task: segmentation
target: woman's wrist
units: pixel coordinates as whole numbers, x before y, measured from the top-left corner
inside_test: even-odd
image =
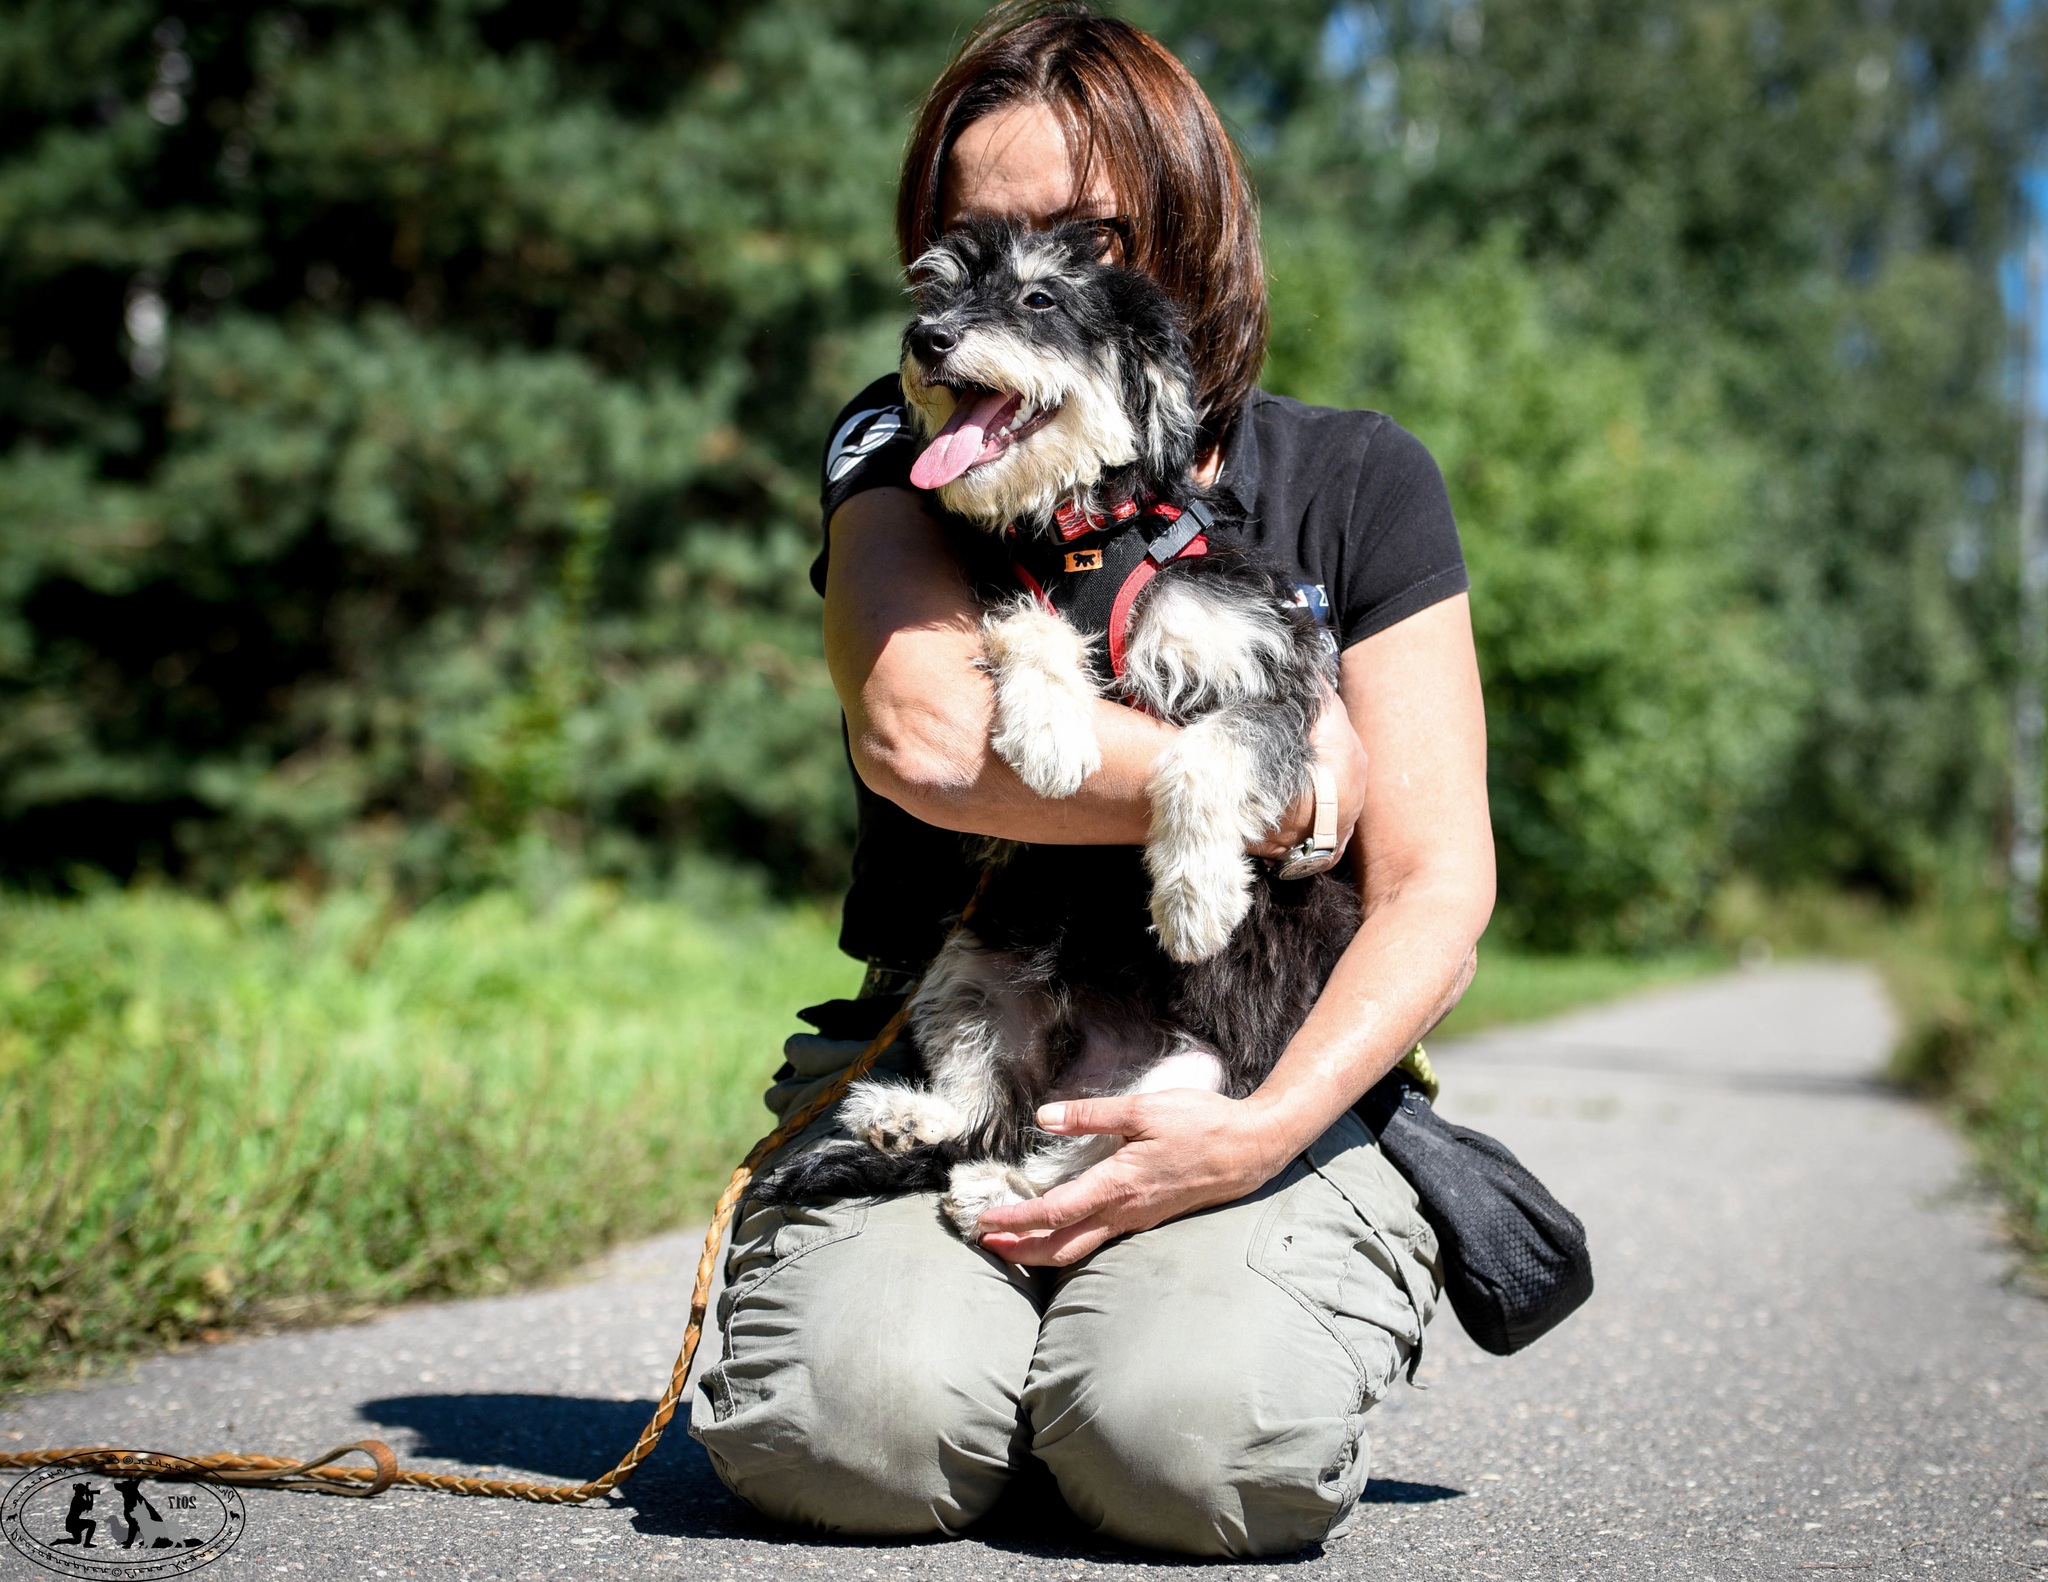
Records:
[[[1306,1096],[1286,1091],[1269,1091],[1270,1083],[1242,1101],[1248,1172],[1257,1178],[1251,1183],[1254,1188],[1276,1177],[1326,1129],[1331,1119],[1320,1114],[1320,1106],[1305,1102]]]

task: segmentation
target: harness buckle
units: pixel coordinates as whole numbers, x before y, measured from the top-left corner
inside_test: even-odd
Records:
[[[1196,538],[1215,526],[1214,515],[1199,501],[1191,501],[1186,507],[1168,516],[1171,507],[1155,507],[1155,513],[1168,519],[1172,525],[1148,546],[1147,555],[1154,563],[1162,566],[1175,558]]]

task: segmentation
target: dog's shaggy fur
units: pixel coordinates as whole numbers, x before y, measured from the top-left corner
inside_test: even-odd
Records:
[[[986,1208],[1039,1194],[1115,1151],[1118,1137],[1053,1138],[1033,1126],[1036,1106],[1051,1099],[1196,1087],[1241,1097],[1257,1088],[1307,1014],[1360,918],[1353,886],[1332,874],[1284,883],[1245,853],[1308,789],[1309,731],[1333,674],[1330,648],[1282,581],[1226,537],[1239,522],[1233,502],[1190,483],[1197,433],[1186,347],[1172,306],[1145,276],[1098,261],[1095,229],[1075,224],[1039,233],[988,221],[948,235],[912,268],[921,314],[905,333],[902,388],[937,456],[960,406],[997,418],[964,471],[942,466],[941,503],[992,535],[1056,537],[1055,515],[1064,505],[1099,513],[1134,498],[1205,507],[1222,529],[1205,555],[1169,561],[1139,596],[1129,623],[1124,675],[1113,680],[1099,664],[1099,643],[1035,600],[986,587],[985,664],[995,689],[994,749],[1040,796],[1071,797],[1101,762],[1087,705],[1107,692],[1181,727],[1149,783],[1152,823],[1145,849],[998,845],[972,923],[955,931],[916,991],[908,1026],[928,1079],[923,1085],[864,1080],[849,1090],[839,1117],[854,1139],[796,1155],[755,1188],[766,1202],[942,1189],[945,1215],[971,1241]]]

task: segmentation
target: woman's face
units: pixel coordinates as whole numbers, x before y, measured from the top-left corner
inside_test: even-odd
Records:
[[[1060,121],[1049,106],[1030,102],[994,112],[967,125],[955,141],[947,161],[941,188],[940,229],[951,230],[969,218],[1009,218],[1040,229],[1062,220],[1110,218],[1118,213],[1118,198],[1105,172],[1097,165],[1085,194],[1076,194],[1074,161]],[[1194,478],[1205,487],[1214,483],[1221,465],[1221,448],[1213,448],[1198,462]],[[1105,237],[1105,261],[1121,258],[1118,243]]]
[[[1033,102],[999,110],[969,124],[956,139],[947,162],[942,188],[941,229],[950,230],[969,218],[1004,218],[1043,228],[1063,219],[1111,217],[1116,211],[1116,196],[1100,166],[1092,173],[1087,194],[1076,197],[1073,161],[1062,126],[1050,107]]]

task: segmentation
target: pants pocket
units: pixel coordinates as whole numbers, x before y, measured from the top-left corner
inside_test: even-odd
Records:
[[[1377,1146],[1356,1116],[1346,1115],[1313,1144],[1308,1155],[1314,1168],[1351,1203],[1360,1220],[1371,1229],[1408,1299],[1413,1315],[1414,1346],[1409,1365],[1411,1379],[1421,1357],[1426,1326],[1435,1311],[1442,1289],[1442,1269],[1437,1235],[1422,1214],[1414,1187]]]
[[[1309,1150],[1296,1178],[1275,1195],[1252,1241],[1250,1263],[1309,1310],[1349,1355],[1358,1373],[1360,1408],[1381,1399],[1405,1366],[1412,1378],[1437,1293],[1435,1238],[1416,1208],[1413,1192],[1354,1120],[1346,1116]]]
[[[817,1249],[857,1236],[866,1224],[870,1205],[862,1199],[820,1204],[762,1205],[750,1199],[744,1202],[727,1257],[725,1287],[720,1299],[717,1318],[720,1329],[729,1335],[734,1310],[765,1282]]]

